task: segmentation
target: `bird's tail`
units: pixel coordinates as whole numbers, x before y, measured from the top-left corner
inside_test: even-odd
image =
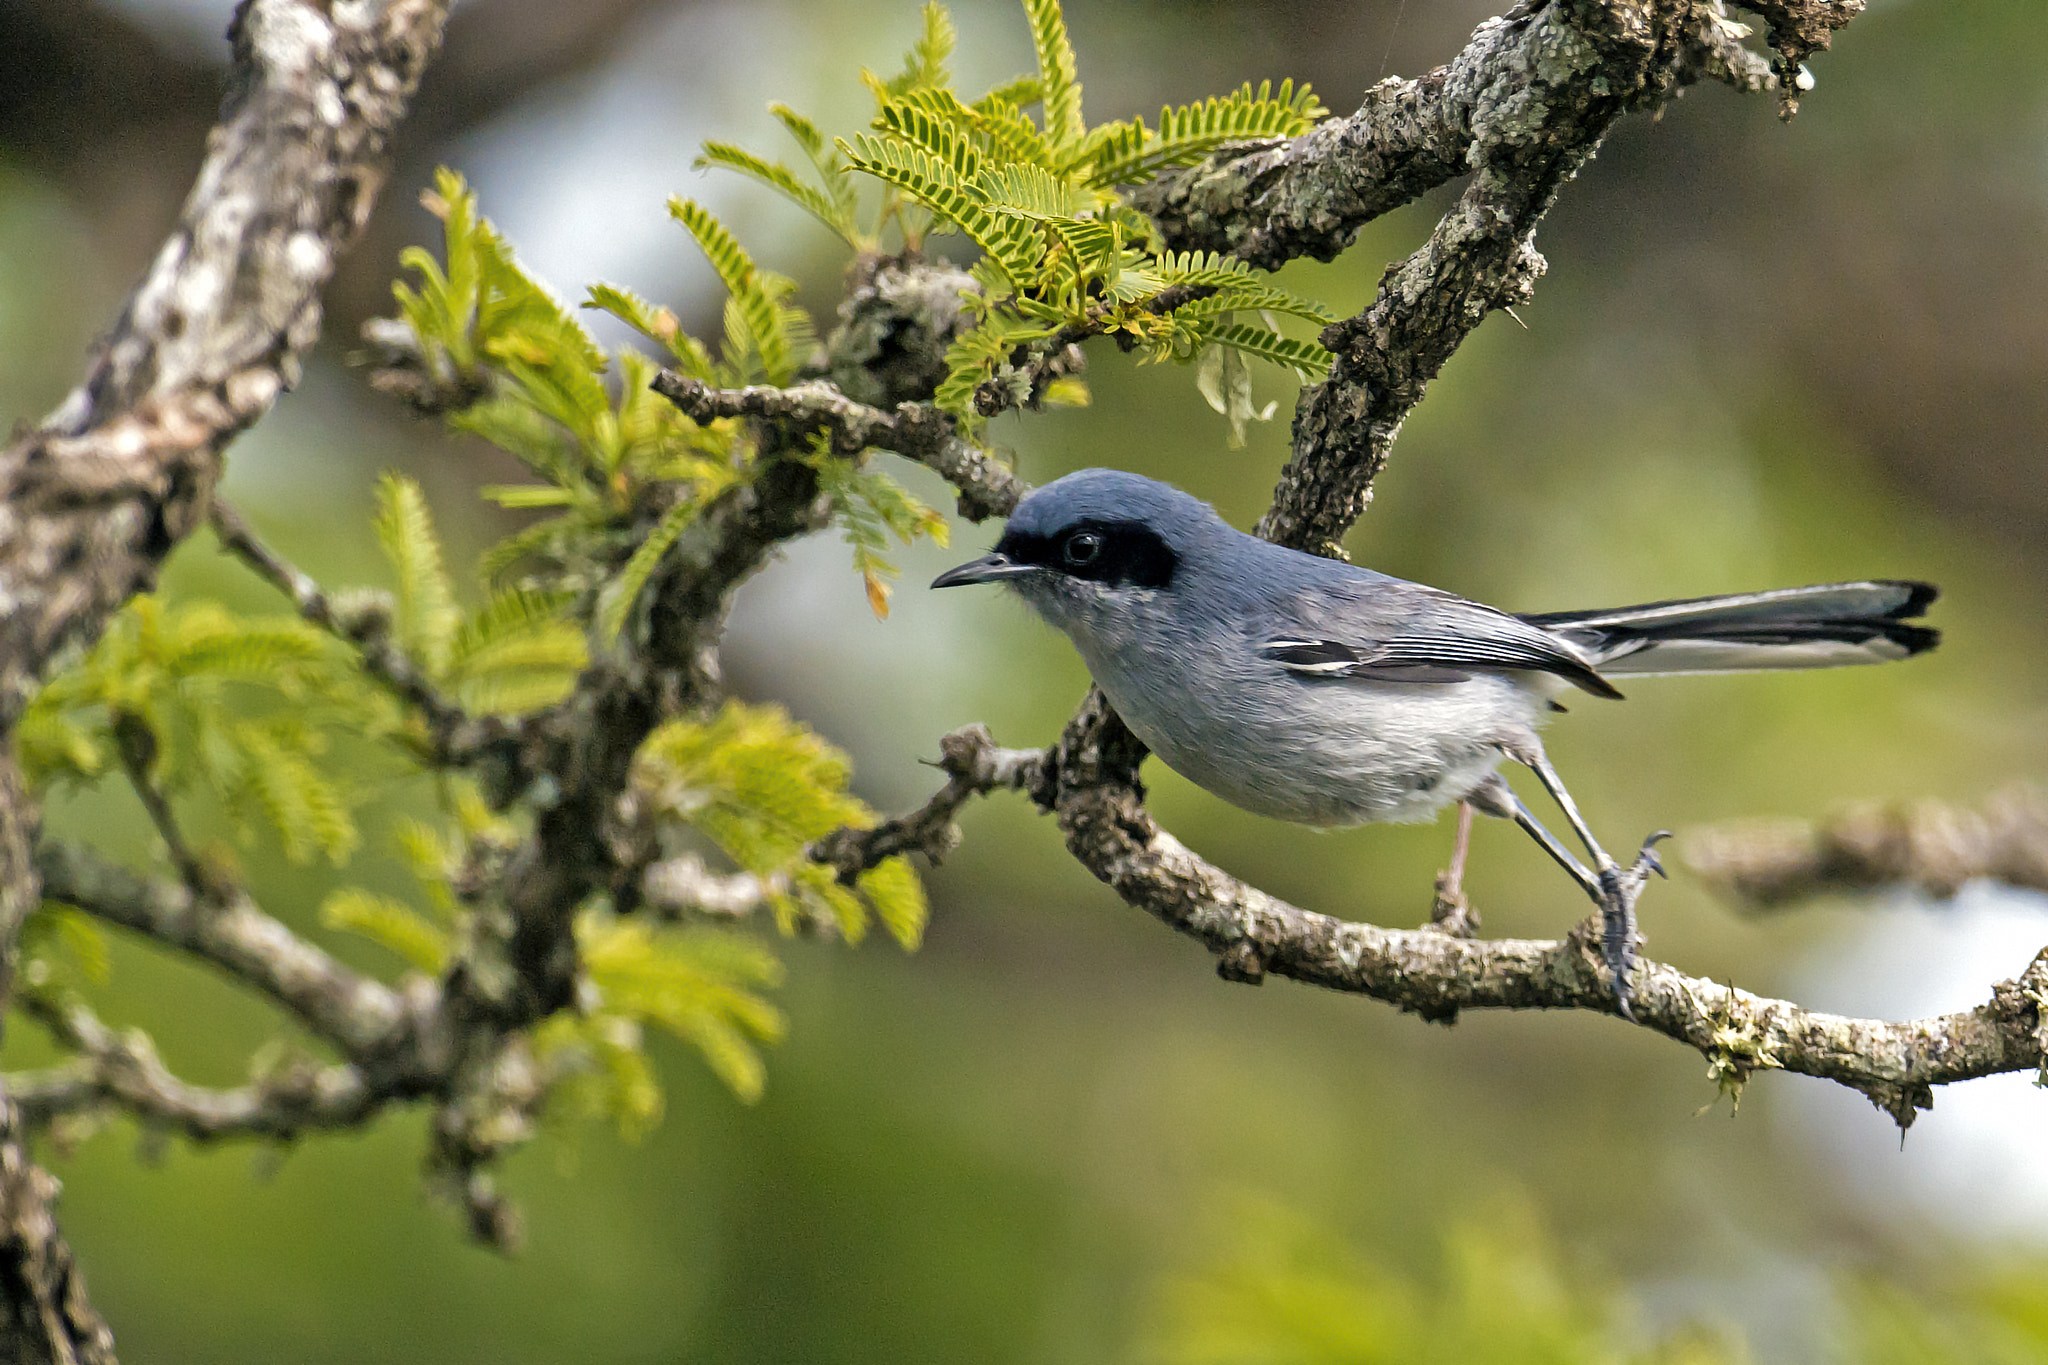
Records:
[[[1932,649],[1940,641],[1937,630],[1905,622],[1922,614],[1938,593],[1932,584],[1910,581],[1873,580],[1648,604],[1608,610],[1524,615],[1522,620],[1564,636],[1585,651],[1596,669],[1609,674],[1677,674],[1813,668],[1897,660]]]

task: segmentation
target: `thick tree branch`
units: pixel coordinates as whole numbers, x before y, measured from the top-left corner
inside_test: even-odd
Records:
[[[129,595],[151,586],[164,556],[205,514],[225,444],[293,383],[319,328],[319,294],[338,254],[359,232],[379,188],[387,144],[440,38],[448,0],[371,0],[344,6],[308,0],[243,0],[231,30],[236,62],[226,106],[181,219],[106,339],[85,383],[41,425],[0,448],[0,1003],[10,997],[19,926],[41,900],[33,854],[36,816],[11,755],[10,731],[61,649],[90,642]],[[0,1292],[6,1299],[0,1354],[22,1359],[112,1359],[104,1327],[92,1313],[49,1212],[52,1184],[18,1146],[10,1107],[0,1141]]]
[[[1691,0],[1556,0],[1483,25],[1475,39],[1482,65],[1453,64],[1471,184],[1421,248],[1387,273],[1370,308],[1325,330],[1322,340],[1336,356],[1330,377],[1301,395],[1294,424],[1294,454],[1258,531],[1272,540],[1321,554],[1340,555],[1339,540],[1369,503],[1371,487],[1406,416],[1453,352],[1491,311],[1529,298],[1546,265],[1533,245],[1533,231],[1563,185],[1585,165],[1612,124],[1627,111],[1656,103],[1700,68]]]
[[[389,1050],[407,1025],[408,1011],[398,993],[351,970],[262,911],[240,890],[145,878],[71,841],[45,838],[36,853],[45,896],[209,962],[237,982],[263,992],[348,1056],[361,1057]]]
[[[1866,892],[1899,885],[1940,900],[1953,896],[1968,880],[1987,878],[2028,889],[2048,891],[2048,791],[2025,785],[1995,794],[1978,810],[1932,801],[1895,805],[1863,804],[1817,823],[1790,819],[1735,821],[1688,832],[1682,844],[1684,861],[1697,874],[1757,910],[1777,910],[1818,895]]]
[[[1538,137],[1553,136],[1542,125],[1584,117],[1579,106],[1601,80],[1623,97],[1639,83],[1632,75],[1612,86],[1613,71],[1573,70],[1589,55],[1580,39],[1613,27],[1610,17],[1633,11],[1633,24],[1668,26],[1683,45],[1669,54],[1671,78],[1680,85],[1707,75],[1753,91],[1771,83],[1769,66],[1739,41],[1748,30],[1730,21],[1718,0],[1609,5],[1573,0],[1524,1],[1506,16],[1482,23],[1457,59],[1417,79],[1388,78],[1372,88],[1356,113],[1327,121],[1288,141],[1235,146],[1133,192],[1133,203],[1153,219],[1173,249],[1222,252],[1269,270],[1302,256],[1328,261],[1349,247],[1364,224],[1484,165],[1496,123],[1506,111]]]
[[[56,650],[93,637],[114,608],[151,583],[164,556],[204,515],[224,445],[296,381],[302,356],[319,332],[319,294],[337,255],[358,232],[380,185],[385,147],[439,38],[446,0],[401,0],[336,8],[303,0],[247,0],[233,25],[237,69],[226,109],[180,222],[110,333],[87,379],[45,423],[0,451],[0,648],[0,728],[10,724]]]

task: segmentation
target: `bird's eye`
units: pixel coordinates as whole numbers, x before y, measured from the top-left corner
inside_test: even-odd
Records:
[[[1062,554],[1066,564],[1073,567],[1085,567],[1096,561],[1100,556],[1103,546],[1103,536],[1093,532],[1077,532],[1066,539],[1063,545]]]

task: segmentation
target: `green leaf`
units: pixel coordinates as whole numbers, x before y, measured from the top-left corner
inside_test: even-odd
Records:
[[[768,161],[731,144],[708,141],[693,165],[698,168],[718,166],[748,175],[782,194],[821,222],[858,251],[868,243],[854,222],[850,205],[798,180],[794,172],[781,163]]]
[[[430,975],[440,976],[453,956],[454,944],[450,934],[398,899],[354,887],[343,887],[331,892],[319,907],[320,922],[328,928],[350,932],[380,944]]]
[[[943,6],[929,0],[922,10],[922,32],[905,59],[903,72],[884,84],[892,95],[918,89],[943,89],[952,81],[945,65],[957,45],[957,31]]]
[[[242,759],[237,782],[227,795],[235,806],[259,809],[269,820],[290,862],[303,865],[322,855],[334,866],[343,864],[358,842],[357,830],[341,790],[327,772],[312,762],[312,755],[323,747],[291,718],[243,723],[226,727],[225,734]]]
[[[479,495],[502,507],[516,509],[569,506],[579,501],[577,495],[570,490],[551,485],[485,485],[478,489]]]
[[[660,934],[646,922],[590,913],[578,920],[577,933],[582,960],[598,999],[598,1011],[655,1023],[696,1047],[716,1075],[745,1102],[757,1101],[765,1085],[765,1071],[753,1042],[778,1042],[786,1028],[782,1015],[755,991],[781,982],[781,964],[763,947],[737,935],[708,929]]]
[[[1297,137],[1327,113],[1305,83],[1297,93],[1289,80],[1274,94],[1270,82],[1262,83],[1256,91],[1246,82],[1238,91],[1191,105],[1161,109],[1157,131],[1147,131],[1142,120],[1093,146],[1085,163],[1077,159],[1068,165],[1086,170],[1091,185],[1138,184],[1173,166],[1193,164],[1225,144]]]
[[[597,622],[598,639],[607,647],[616,641],[641,593],[664,557],[697,514],[697,504],[685,502],[672,507],[639,545],[625,566],[605,590]]]
[[[1087,131],[1081,109],[1081,91],[1073,52],[1058,0],[1024,0],[1037,58],[1048,141],[1056,152],[1079,143]]]
[[[400,644],[420,662],[430,676],[438,676],[446,666],[448,646],[461,619],[425,498],[417,483],[401,475],[387,473],[380,477],[376,490],[377,510],[375,526],[379,542],[396,576],[398,592],[397,634]]]
[[[856,204],[856,196],[852,181],[836,148],[811,121],[784,104],[778,102],[769,104],[769,110],[801,148],[816,170],[828,196],[832,198],[840,214],[852,222]]]
[[[1234,324],[1216,329],[1212,339],[1217,343],[1295,370],[1305,380],[1319,380],[1327,374],[1332,357],[1320,344],[1285,337],[1267,328],[1244,324]]]
[[[1014,280],[1033,280],[1043,251],[1027,220],[1015,215],[992,213],[986,206],[980,193],[967,179],[979,171],[980,159],[964,141],[954,144],[960,154],[957,165],[908,143],[863,134],[841,144],[853,166],[900,188],[950,222],[992,257]],[[972,167],[963,177],[961,165]]]
[[[1002,366],[1008,365],[1017,346],[1051,336],[1057,328],[1039,323],[993,316],[979,326],[955,338],[946,355],[947,376],[934,393],[935,405],[971,424],[982,420],[975,401],[980,384],[996,376]]]
[[[1273,286],[1248,280],[1235,282],[1218,289],[1216,293],[1181,306],[1175,313],[1185,317],[1206,317],[1238,311],[1280,313],[1299,317],[1325,325],[1337,320],[1335,314],[1321,303]]]
[[[531,711],[567,696],[588,659],[583,630],[565,617],[568,596],[516,588],[498,593],[458,631],[451,645],[446,679],[464,705],[474,711],[503,714]]]
[[[856,885],[885,927],[903,948],[914,951],[918,947],[929,916],[929,907],[921,882],[907,858],[899,856],[887,859],[857,877]]]
[[[769,384],[785,385],[793,378],[806,357],[799,348],[802,339],[791,332],[790,319],[799,312],[780,303],[780,293],[726,229],[702,205],[676,197],[669,202],[672,215],[688,229],[728,289],[739,317],[743,320],[748,340]]]
[[[673,311],[653,305],[620,287],[599,283],[590,286],[584,307],[598,309],[610,314],[665,350],[696,378],[705,378],[696,368],[704,356],[701,348],[693,349],[690,339],[681,332],[680,323]]]

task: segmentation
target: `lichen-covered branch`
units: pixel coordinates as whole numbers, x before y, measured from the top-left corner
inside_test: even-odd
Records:
[[[1016,782],[1057,815],[1072,854],[1127,901],[1210,948],[1226,978],[1255,984],[1269,974],[1381,1000],[1433,1020],[1450,1021],[1462,1010],[1480,1008],[1618,1010],[1601,963],[1597,916],[1562,940],[1477,940],[1432,927],[1398,931],[1300,909],[1232,877],[1197,856],[1155,823],[1127,776],[1142,754],[1120,724],[1103,722],[1106,705],[1095,693],[1053,752],[1025,755],[1032,777]],[[1781,1069],[1835,1081],[1867,1095],[1903,1125],[1929,1103],[1932,1086],[1993,1073],[2040,1069],[2048,1060],[2048,949],[2015,980],[1992,987],[1985,1003],[1963,1013],[1899,1023],[1835,1016],[1684,974],[1664,963],[1640,961],[1633,1005],[1636,1024],[1696,1047],[1731,1084],[1758,1070]],[[962,772],[1015,759],[977,727],[951,736]]]
[[[0,1002],[10,996],[18,930],[40,900],[32,848],[36,817],[12,759],[9,732],[61,650],[93,640],[122,602],[152,585],[164,557],[202,518],[218,477],[221,450],[298,379],[300,362],[320,331],[319,295],[338,255],[359,233],[380,188],[387,146],[441,37],[449,0],[370,0],[345,6],[302,0],[243,0],[231,28],[235,59],[228,99],[179,222],[106,337],[84,383],[44,422],[0,447]],[[0,1245],[21,1258],[0,1284],[0,1353],[11,1359],[112,1359],[106,1331],[87,1304],[48,1209],[51,1184],[18,1147],[11,1106],[0,1139]]]
[[[1417,79],[1389,78],[1371,88],[1359,110],[1283,142],[1238,145],[1135,191],[1132,201],[1155,221],[1172,248],[1226,253],[1272,270],[1300,256],[1329,261],[1348,247],[1362,226],[1429,191],[1482,167],[1497,129],[1487,127],[1504,109],[1529,122],[1513,140],[1531,145],[1584,116],[1583,101],[1604,82],[1612,95],[1626,97],[1641,81],[1632,70],[1614,85],[1615,68],[1572,71],[1580,56],[1578,35],[1622,28],[1669,30],[1678,44],[1664,56],[1678,85],[1707,75],[1753,91],[1771,84],[1770,65],[1740,42],[1747,29],[1732,22],[1718,0],[1625,4],[1524,1],[1506,16],[1484,22],[1455,60]]]
[[[1985,878],[2024,888],[2048,892],[2048,791],[2023,785],[1996,794],[1977,809],[1933,801],[1893,804],[1862,803],[1820,822],[1785,819],[1757,819],[1729,822],[1687,832],[1682,845],[1683,860],[1699,876],[1756,910],[1776,910],[1818,895],[1868,892],[1897,885],[1936,898],[1950,898],[1968,881]]]
[[[149,586],[163,557],[205,514],[223,447],[297,380],[302,358],[320,330],[319,294],[339,254],[359,232],[381,185],[386,146],[441,35],[447,0],[393,0],[337,7],[300,0],[248,0],[232,27],[236,66],[227,106],[179,223],[104,342],[85,382],[42,424],[0,450],[0,613],[0,728],[12,723],[57,649],[92,637],[128,596]]]
[[[1624,112],[1656,104],[1698,68],[1692,4],[1661,0],[1562,0],[1525,7],[1482,26],[1474,41],[1480,64],[1454,63],[1444,96],[1457,102],[1471,182],[1422,247],[1388,272],[1365,312],[1325,329],[1322,340],[1336,356],[1330,377],[1302,394],[1294,420],[1293,455],[1258,531],[1272,540],[1321,554],[1340,554],[1339,541],[1363,510],[1402,423],[1451,354],[1491,311],[1527,300],[1546,265],[1534,247],[1533,231],[1563,185],[1590,159],[1610,127]]]
[[[345,966],[263,911],[239,888],[201,886],[144,877],[70,840],[47,838],[38,845],[36,858],[45,896],[211,964],[233,980],[264,993],[347,1056],[361,1056],[389,1049],[408,1021],[408,1011],[398,993]]]
[[[926,403],[904,402],[890,412],[854,402],[827,381],[813,381],[784,388],[753,386],[737,389],[715,389],[673,371],[663,371],[652,386],[696,422],[709,422],[720,418],[747,417],[784,424],[790,438],[818,433],[829,434],[835,451],[851,457],[869,449],[887,449],[931,468],[958,489],[961,514],[974,522],[1008,514],[1021,496],[1025,486],[987,450],[961,438],[951,417]]]
[[[116,1108],[143,1123],[199,1141],[251,1138],[288,1139],[309,1131],[354,1128],[378,1114],[395,1096],[370,1086],[357,1066],[294,1062],[249,1085],[224,1089],[196,1086],[176,1076],[163,1063],[145,1034],[112,1030],[81,1003],[27,995],[20,1003],[75,1057],[44,1071],[9,1076],[10,1092],[26,1123],[41,1127],[60,1119]]]

